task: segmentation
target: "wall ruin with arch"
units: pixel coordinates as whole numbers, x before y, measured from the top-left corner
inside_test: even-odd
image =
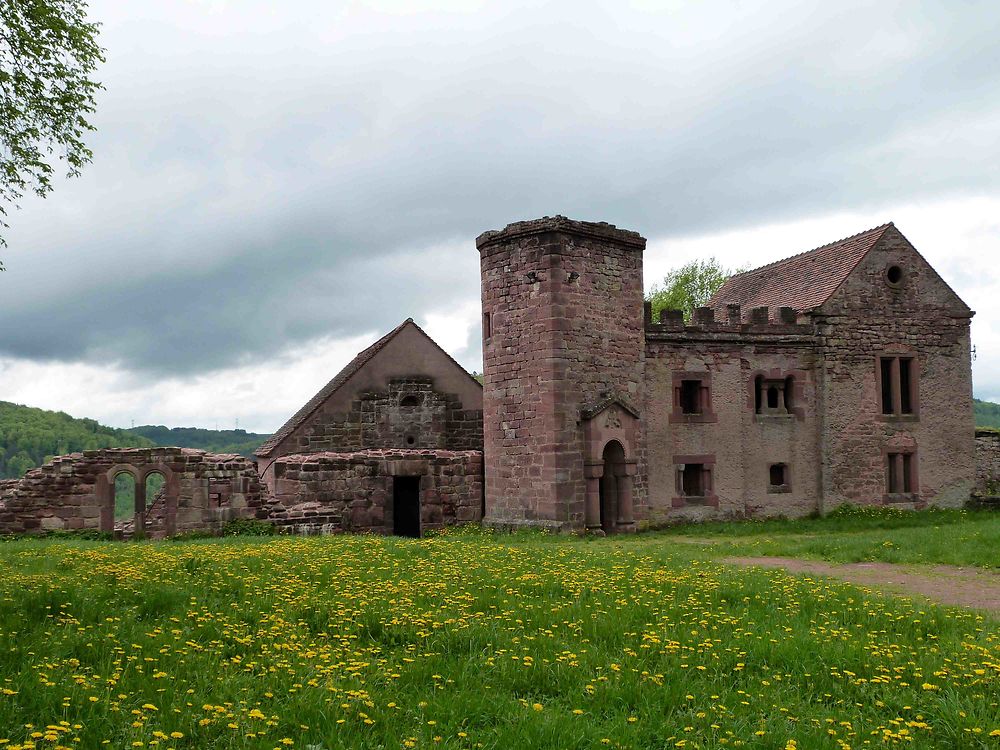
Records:
[[[28,534],[67,530],[92,530],[129,535],[163,537],[190,531],[212,531],[233,518],[255,517],[263,504],[265,493],[253,462],[240,455],[213,454],[198,450],[177,448],[129,448],[96,450],[62,456],[26,474],[22,479],[0,485],[0,534]],[[135,479],[135,513],[131,523],[115,524],[115,477],[125,472]],[[163,474],[164,486],[149,506],[145,494],[147,477],[155,473]]]

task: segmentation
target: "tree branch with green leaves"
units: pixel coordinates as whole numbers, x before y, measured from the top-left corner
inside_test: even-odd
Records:
[[[694,309],[705,305],[722,286],[729,277],[746,269],[729,269],[722,266],[715,258],[704,260],[695,260],[669,272],[664,278],[662,284],[654,284],[645,299],[652,304],[653,320],[658,320],[660,310],[683,310],[685,322],[690,322]]]
[[[96,94],[102,87],[93,76],[105,53],[97,42],[99,25],[87,20],[87,3],[82,0],[0,0],[0,230],[7,228],[6,218],[11,206],[16,208],[26,193],[34,193],[44,198],[52,190],[57,161],[65,161],[67,177],[77,177],[94,156],[83,140],[85,135],[94,128],[89,119],[96,108]],[[4,237],[0,233],[0,246],[7,246]]]

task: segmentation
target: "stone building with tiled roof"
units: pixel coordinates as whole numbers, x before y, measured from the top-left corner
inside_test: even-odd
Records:
[[[259,472],[273,497],[264,515],[278,525],[302,533],[361,531],[414,535],[452,523],[480,520],[482,513],[482,386],[438,345],[410,318],[358,354],[255,452]]]
[[[642,237],[607,224],[550,218],[513,224],[478,237],[483,289],[485,520],[490,524],[617,532],[683,520],[824,512],[844,503],[922,507],[929,504],[959,506],[970,497],[975,471],[969,328],[973,313],[891,223],[733,277],[687,325],[680,311],[664,311],[655,322],[643,304]]]
[[[265,514],[276,523],[304,532],[354,530],[412,534],[449,523],[483,520],[490,525],[615,533],[687,520],[826,512],[844,503],[920,508],[929,504],[957,506],[969,498],[975,474],[969,327],[973,314],[892,223],[732,277],[688,324],[680,311],[665,311],[654,321],[643,299],[643,237],[610,225],[546,217],[480,235],[484,380],[482,387],[409,319],[360,353],[257,451],[258,468],[272,496]]]

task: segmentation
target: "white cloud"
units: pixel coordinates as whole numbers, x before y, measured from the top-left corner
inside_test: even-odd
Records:
[[[357,354],[381,334],[372,331],[345,340],[318,339],[259,364],[248,364],[203,375],[157,379],[144,378],[114,365],[39,363],[26,360],[0,359],[0,379],[5,400],[97,419],[102,423],[118,427],[145,424],[231,429],[237,426],[251,432],[272,432],[294,413]]]
[[[994,40],[1000,9],[995,3],[731,0],[484,3],[461,0],[294,0],[91,0],[91,15],[102,23],[108,58],[94,136],[95,163],[44,201],[28,200],[11,218],[0,297],[0,397],[122,423],[157,421],[172,425],[276,427],[357,350],[407,316],[415,317],[468,369],[479,369],[478,270],[473,240],[479,232],[548,213],[613,222],[651,237],[645,275],[650,284],[679,262],[710,253],[732,265],[761,264],[892,219],[976,310],[976,390],[1000,398],[995,325],[1000,288],[992,258],[1000,236],[995,164],[1000,162],[1000,48]]]

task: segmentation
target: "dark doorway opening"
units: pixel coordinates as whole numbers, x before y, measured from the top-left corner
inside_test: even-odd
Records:
[[[683,494],[688,497],[701,497],[705,496],[705,472],[703,464],[685,464],[682,473],[682,482]]]
[[[420,537],[420,476],[394,476],[393,481],[393,535],[408,537]]]
[[[695,380],[684,380],[681,382],[680,399],[681,412],[685,414],[698,414],[702,413],[701,402],[701,381]]]
[[[769,483],[771,487],[783,487],[787,484],[786,469],[786,465],[782,463],[772,464],[769,469]]]
[[[624,474],[624,466],[625,458],[624,449],[618,441],[611,441],[606,445],[602,456],[604,463],[603,475],[600,481],[600,518],[601,526],[606,534],[616,533],[619,514],[619,486],[620,476]]]

